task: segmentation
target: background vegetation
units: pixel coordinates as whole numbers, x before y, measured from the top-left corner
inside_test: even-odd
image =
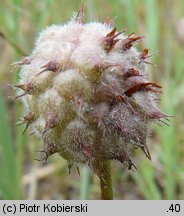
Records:
[[[178,22],[184,15],[184,1],[178,0],[86,0],[86,21],[93,20],[99,20],[103,21],[105,17],[116,18],[115,23],[118,29],[127,28],[127,33],[136,32],[137,34],[146,35],[145,39],[139,46],[140,49],[147,47],[151,49],[151,54],[159,51],[159,55],[155,55],[151,61],[158,66],[149,66],[148,71],[151,80],[155,81],[163,86],[164,93],[161,97],[161,101],[160,105],[165,113],[177,116],[171,119],[170,126],[160,125],[153,125],[149,142],[150,151],[152,155],[152,161],[148,161],[141,152],[134,155],[134,161],[139,169],[135,172],[129,171],[118,163],[113,163],[113,182],[115,199],[184,199],[184,159],[183,155],[184,151],[184,77],[184,24]],[[19,119],[23,112],[20,102],[15,103],[8,98],[16,93],[8,84],[16,83],[18,79],[18,69],[11,73],[12,69],[11,64],[31,52],[35,40],[40,30],[53,23],[59,24],[67,21],[73,15],[73,11],[77,11],[80,4],[79,0],[6,0],[0,0],[0,121],[0,199],[99,199],[100,193],[97,177],[91,175],[86,168],[80,168],[81,173],[80,177],[74,168],[69,176],[66,162],[56,155],[51,158],[48,163],[44,166],[34,159],[40,157],[38,151],[40,148],[39,141],[28,133],[24,136],[22,136],[23,127],[16,127],[15,124]]]

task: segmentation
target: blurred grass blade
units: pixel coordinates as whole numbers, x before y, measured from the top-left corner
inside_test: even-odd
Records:
[[[172,124],[171,126],[164,129],[164,132],[162,132],[163,139],[162,140],[162,153],[161,157],[163,162],[164,168],[164,190],[165,198],[168,199],[175,199],[176,195],[177,181],[177,175],[178,169],[180,165],[179,161],[179,150],[177,145],[178,141],[176,130],[174,125],[175,123],[175,119],[172,120]],[[175,100],[170,100],[170,98],[174,98],[174,95],[176,95],[176,86],[172,84],[171,80],[170,83],[164,98],[163,103],[163,110],[167,113],[175,115],[176,111],[175,110]]]
[[[154,169],[150,161],[142,161],[141,165],[140,165],[138,173],[134,175],[134,177],[140,187],[140,189],[142,192],[145,198],[151,200],[161,200],[162,198],[161,194],[158,187],[157,186],[156,182],[154,180]]]
[[[157,0],[145,0],[145,10],[146,26],[148,38],[148,44],[151,49],[153,53],[157,51],[158,49],[159,31],[159,9],[157,5]]]
[[[141,173],[135,173],[133,176],[134,179],[138,185],[139,189],[139,192],[143,192],[142,193],[144,197],[144,199],[149,200],[151,196],[150,195],[150,191],[148,190],[147,189],[145,185],[145,183],[142,178],[140,174]]]
[[[3,198],[6,199],[20,199],[20,186],[19,188],[20,183],[18,181],[18,177],[17,166],[15,149],[13,145],[13,140],[11,134],[11,130],[9,126],[8,119],[8,115],[4,101],[2,96],[0,93],[0,118],[1,122],[0,127],[0,135],[1,151],[2,163],[0,168],[1,172],[1,177],[2,179],[3,176],[3,180],[1,179],[0,184],[1,191],[5,191],[4,195],[3,193]]]
[[[95,15],[94,17],[94,0],[86,0],[87,6],[86,4],[87,8],[87,13],[88,11],[87,16],[87,17],[89,21],[94,19]]]
[[[149,199],[156,200],[160,200],[162,199],[161,196],[159,189],[155,181],[154,180],[154,169],[152,165],[147,160],[146,164],[147,163],[144,167],[141,166],[140,168],[143,176],[144,176],[145,183],[146,187],[147,188],[145,189],[150,191],[150,195]]]
[[[21,49],[23,48],[21,48],[9,37],[3,32],[2,31],[1,29],[0,31],[0,37],[1,37],[9,43],[17,52],[18,53],[21,55],[26,56],[27,55],[25,51],[23,50]]]
[[[135,0],[121,0],[121,1],[125,8],[124,12],[126,13],[126,24],[128,28],[128,30],[127,28],[128,32],[133,32],[137,30],[136,25],[136,11],[135,13],[136,4]]]
[[[90,187],[91,175],[89,169],[90,168],[84,167],[82,169],[80,184],[80,198],[81,200],[85,200],[89,199],[89,193]]]

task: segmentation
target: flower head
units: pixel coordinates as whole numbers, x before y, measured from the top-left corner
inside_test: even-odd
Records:
[[[60,154],[70,165],[83,163],[93,169],[95,163],[111,160],[117,160],[126,165],[130,169],[135,166],[131,160],[128,146],[140,148],[150,160],[151,158],[146,142],[150,123],[164,120],[167,116],[160,111],[156,103],[157,95],[162,92],[159,85],[149,81],[146,75],[145,69],[145,65],[150,64],[149,60],[148,49],[138,52],[133,45],[142,40],[144,36],[138,36],[134,33],[127,35],[122,31],[118,32],[116,28],[112,27],[112,21],[108,19],[103,23],[97,22],[83,23],[83,10],[80,10],[76,16],[72,20],[65,24],[61,25],[53,25],[44,30],[40,35],[36,42],[35,47],[30,56],[27,57],[17,64],[21,67],[20,76],[20,83],[16,85],[20,90],[20,94],[15,98],[21,98],[27,113],[22,122],[26,124],[26,129],[30,126],[36,135],[42,139],[45,155],[44,160],[56,153]]]

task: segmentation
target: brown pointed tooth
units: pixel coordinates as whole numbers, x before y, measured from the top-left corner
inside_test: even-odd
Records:
[[[74,164],[69,161],[67,161],[68,171],[69,174],[71,174],[71,169],[73,165]]]
[[[122,42],[122,50],[125,51],[130,49],[136,41],[138,41],[144,38],[144,36],[136,36],[135,33],[133,33],[129,35],[128,38],[124,39]]]
[[[142,76],[144,75],[140,75],[138,70],[136,70],[133,68],[128,68],[124,74],[123,76],[126,80],[127,79],[131,77],[138,76]]]
[[[159,52],[158,50],[157,52],[150,55],[148,55],[148,54],[150,50],[151,49],[145,48],[139,56],[139,58],[141,61],[145,61],[144,60],[149,58],[153,56],[158,54]]]
[[[144,90],[143,88],[143,91],[150,91],[156,93],[163,94],[163,91],[153,89],[153,88],[148,86],[148,88],[147,86]]]
[[[23,119],[21,119],[21,121],[16,124],[18,126],[23,124],[27,122],[33,122],[34,120],[34,116],[33,112],[29,112],[26,116],[25,115]]]
[[[123,30],[119,32],[113,36],[112,35],[112,39],[115,39],[117,37],[121,34],[125,32],[125,29],[123,29]],[[116,29],[116,28],[115,27],[115,29]],[[118,39],[118,41],[119,41],[119,40]]]
[[[168,116],[158,110],[154,111],[152,113],[148,114],[151,119],[156,119],[154,120],[159,119],[157,120],[161,119],[165,119],[167,116],[168,118]]]
[[[103,40],[104,48],[107,52],[108,54],[111,50],[112,52],[112,50],[116,44],[120,39],[114,39],[125,31],[126,30],[122,30],[122,31],[117,33],[118,34],[114,34],[116,33],[116,28],[115,27],[112,31],[107,34]]]
[[[24,118],[25,121],[29,121],[33,122],[35,117],[34,116],[33,112],[30,111]]]
[[[36,87],[33,83],[27,83],[29,84],[24,84],[16,85],[15,87],[19,88],[25,91],[25,92],[20,95],[14,97],[14,100],[18,100],[17,99],[24,96],[28,94],[31,94]]]
[[[148,48],[144,49],[140,55],[139,56],[140,62],[138,63],[144,62],[142,63],[149,64],[155,66],[157,65],[155,65],[151,62],[149,61],[147,61],[145,60],[153,56],[154,55],[156,55],[160,52],[157,51],[156,53],[149,55],[148,54],[150,49],[146,49]]]
[[[163,88],[159,85],[155,83],[149,82],[144,85],[143,86],[147,88],[144,90],[151,91],[157,93],[164,93],[160,90],[155,90],[154,88],[162,89],[160,88]]]
[[[141,60],[145,60],[146,59],[150,49],[147,49],[147,48],[143,50],[139,56],[140,61]]]
[[[19,61],[12,64],[15,66],[22,66],[20,65],[30,64],[32,60],[32,58],[30,57],[24,57]]]
[[[32,113],[34,112],[29,112],[24,118],[21,124],[27,123],[26,124],[26,126],[22,134],[23,135],[24,135],[29,126],[34,122],[35,118],[34,114]]]
[[[24,91],[25,91],[25,92],[21,94],[14,97],[13,100],[17,100],[17,99],[22,97],[28,94],[27,87],[28,89],[28,85],[26,84],[16,84],[18,85],[14,85],[14,87],[18,88]]]
[[[142,35],[138,36],[136,36],[128,39],[133,42],[134,42],[142,39],[146,37]]]
[[[77,164],[76,167],[79,177],[80,177],[80,170]]]
[[[21,89],[24,91],[26,91],[27,87],[27,84],[16,84],[18,85],[14,85],[14,87]]]
[[[168,126],[171,127],[169,126],[171,125],[166,122],[160,119],[159,121],[167,126]]]
[[[58,123],[58,119],[57,115],[53,114],[51,114],[47,116],[47,118],[45,128],[43,132],[42,133],[43,136],[49,129],[54,129],[52,128],[56,127],[57,123]]]
[[[27,122],[26,126],[22,133],[22,137],[24,135],[28,128],[31,123]]]
[[[114,35],[113,38],[114,39],[118,36],[124,32],[125,32],[125,29],[123,29],[123,30]]]
[[[27,122],[26,125],[25,129],[23,130],[22,135],[24,135],[28,128],[33,122]]]
[[[164,114],[166,119],[168,118],[172,118],[177,116],[174,115],[168,115]],[[170,119],[168,119],[168,120],[169,120]]]
[[[110,53],[112,51],[116,44],[119,40],[117,39],[115,40],[113,40],[113,41],[109,47],[110,48],[106,49],[107,53]]]
[[[123,93],[128,97],[131,97],[134,93],[138,92],[141,87],[141,85],[139,84],[137,85],[136,85],[132,87]]]
[[[81,4],[83,5],[81,5],[77,14],[74,20],[79,23],[84,23],[85,8],[85,7],[84,3]]]
[[[107,37],[114,37],[116,30],[116,28],[112,29],[106,36]]]
[[[40,67],[44,69],[40,71],[37,75],[37,76],[47,71],[51,71],[55,72],[59,71],[61,67],[60,66],[59,62],[55,60],[52,60],[50,61],[44,65]]]
[[[149,160],[153,160],[151,158],[150,152],[149,154],[149,150],[146,144],[145,146],[141,148],[144,153]]]
[[[159,121],[167,125],[167,123],[162,121],[165,120],[169,122],[171,121],[167,118],[170,117],[176,117],[174,116],[169,116],[163,113],[158,110],[156,110],[156,111],[149,114],[148,115],[151,120],[153,120],[157,121],[158,124],[158,120]]]
[[[147,85],[151,85],[152,87],[161,88],[163,88],[161,86],[155,83],[151,82],[145,84]]]
[[[148,88],[148,86],[159,88],[163,88],[162,87],[154,83],[149,82],[147,83],[140,83],[135,85],[123,93],[128,97],[131,97],[134,93],[142,91],[152,91],[156,92],[154,91],[157,91],[151,88]]]

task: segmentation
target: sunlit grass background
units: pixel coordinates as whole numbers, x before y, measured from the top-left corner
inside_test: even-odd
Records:
[[[177,36],[177,23],[184,15],[184,1],[178,0],[86,0],[86,21],[93,20],[98,20],[103,21],[106,17],[115,18],[115,24],[119,31],[126,27],[128,33],[134,32],[146,36],[145,40],[138,46],[141,50],[145,47],[151,49],[151,54],[159,51],[159,55],[153,57],[152,62],[158,66],[148,66],[150,79],[162,85],[164,90],[161,100],[160,106],[165,113],[177,116],[171,119],[170,126],[160,126],[156,125],[152,127],[148,143],[152,157],[152,161],[148,161],[141,152],[136,152],[133,160],[139,169],[135,172],[129,171],[119,163],[113,163],[113,186],[115,199],[184,199],[184,111],[184,42],[182,45],[182,39]],[[20,102],[15,103],[8,98],[16,93],[12,89],[8,84],[16,83],[18,79],[18,70],[11,73],[12,68],[11,64],[31,52],[35,40],[40,30],[51,24],[59,24],[67,21],[79,7],[81,1],[77,0],[0,0],[0,199],[100,199],[99,183],[97,177],[93,176],[86,168],[80,168],[80,177],[74,168],[69,176],[67,166],[65,161],[56,155],[49,159],[48,164],[44,166],[34,159],[40,156],[37,151],[40,149],[39,141],[28,133],[24,136],[22,136],[23,127],[17,127],[16,123],[23,114]]]

